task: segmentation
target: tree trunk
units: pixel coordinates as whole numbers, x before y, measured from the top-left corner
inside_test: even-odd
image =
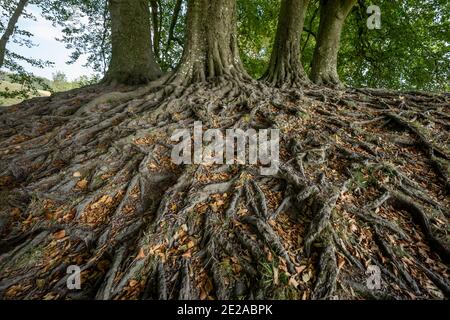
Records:
[[[200,81],[205,81],[212,78],[223,76],[229,76],[237,78],[246,78],[248,77],[244,69],[240,58],[237,44],[236,27],[236,0],[189,0],[188,4],[187,23],[187,31],[184,52],[180,64],[172,81],[177,82],[186,83]]]
[[[170,26],[169,28],[168,37],[166,48],[166,50],[169,50],[171,42],[172,42],[174,36],[175,28],[177,24],[178,19],[181,11],[182,4],[182,0],[177,0],[174,10]]]
[[[159,14],[160,16],[158,1],[154,0],[151,0],[150,3],[152,12],[151,13],[152,17],[153,31],[153,51],[156,58],[159,62],[160,55],[159,57],[160,51],[160,33]]]
[[[112,41],[112,54],[109,68],[105,81],[113,83],[120,83],[133,85],[138,84],[143,84],[156,79],[161,75],[161,71],[155,60],[151,45],[150,11],[146,0],[135,0],[131,1],[119,0],[109,0],[109,8],[111,15]]]
[[[347,16],[356,2],[356,0],[322,0],[321,3],[320,24],[319,28],[318,41],[315,49],[312,66],[312,71],[311,78],[316,84],[333,85],[339,85],[340,83],[339,77],[337,71],[337,61],[341,34],[344,23]]]
[[[0,68],[3,66],[6,52],[6,46],[10,38],[13,34],[15,29],[15,27],[26,6],[28,2],[28,0],[20,0],[14,12],[9,21],[5,31],[0,40]]]
[[[300,45],[306,11],[310,0],[282,0],[276,36],[274,43],[269,67],[263,79],[276,86],[300,84],[307,81],[307,76],[303,68],[301,61],[301,52]]]

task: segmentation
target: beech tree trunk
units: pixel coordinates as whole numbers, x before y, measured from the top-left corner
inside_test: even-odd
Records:
[[[237,78],[247,77],[240,58],[237,44],[236,27],[236,0],[189,0],[188,4],[186,41],[183,56],[180,64],[175,76],[178,80],[173,80],[176,82],[189,82],[204,81],[213,78],[223,76],[229,76]]]
[[[109,0],[109,8],[111,16],[112,40],[112,54],[109,68],[105,81],[113,83],[120,83],[133,85],[138,84],[144,84],[156,79],[161,75],[161,71],[155,60],[151,44],[151,35],[150,12],[147,0],[134,0],[130,1],[122,0]]]
[[[151,0],[150,3],[153,28],[153,51],[156,58],[159,62],[160,56],[159,57],[160,52],[160,25],[159,21],[160,9],[158,3],[159,2],[155,0]]]
[[[308,80],[307,76],[303,68],[301,61],[301,50],[300,45],[306,11],[310,0],[282,0],[276,36],[274,43],[269,67],[262,79],[277,86],[300,84]]]
[[[316,84],[333,85],[341,85],[337,71],[337,61],[340,44],[340,39],[343,26],[346,18],[355,4],[357,0],[322,0],[321,3],[320,23],[317,43],[313,58],[311,78]]]
[[[6,51],[6,46],[10,38],[13,34],[15,29],[15,27],[26,6],[28,2],[28,0],[20,0],[18,3],[16,8],[14,12],[8,22],[8,24],[3,35],[2,36],[0,40],[0,67],[3,67]]]

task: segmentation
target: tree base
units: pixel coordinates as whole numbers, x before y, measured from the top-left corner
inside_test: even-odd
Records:
[[[7,109],[0,116],[0,182],[1,188],[0,239],[0,296],[5,299],[184,299],[387,299],[442,298],[450,295],[448,279],[449,243],[446,235],[450,207],[449,190],[449,142],[441,132],[448,132],[448,114],[442,111],[449,103],[448,95],[388,92],[376,90],[353,90],[339,91],[328,89],[283,90],[271,88],[259,83],[222,78],[214,82],[199,83],[184,87],[157,84],[127,92],[104,92],[102,87],[93,87],[41,99],[35,99]],[[171,136],[175,129],[191,127],[195,120],[210,128],[280,128],[281,166],[277,176],[261,176],[256,166],[175,166],[171,161]],[[66,286],[68,265],[79,265],[82,270],[81,290],[71,291]],[[381,269],[381,288],[373,290],[368,288],[366,271],[370,265]]]

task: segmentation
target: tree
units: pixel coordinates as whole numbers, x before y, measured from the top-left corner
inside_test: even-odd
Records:
[[[338,72],[344,82],[352,87],[380,87],[393,89],[412,90],[448,91],[449,85],[448,76],[450,72],[450,59],[448,59],[448,26],[450,17],[449,2],[444,0],[423,1],[409,0],[403,2],[393,1],[382,1],[378,4],[381,10],[382,25],[380,30],[368,30],[367,25],[367,9],[369,2],[360,0],[357,7],[352,12],[347,19],[342,36],[339,57]]]
[[[248,77],[241,61],[237,44],[236,25],[236,0],[188,0],[187,26],[186,28],[187,32],[183,55],[175,77],[172,81],[184,83],[184,84],[197,81],[205,81],[212,78],[223,76],[228,76],[242,79]]]
[[[8,24],[1,38],[0,39],[0,68],[2,67],[4,62],[6,51],[6,46],[8,42],[13,34],[17,23],[25,8],[28,3],[28,0],[20,0],[17,4],[17,5],[13,13],[8,22]]]
[[[41,6],[44,17],[56,25],[62,28],[62,35],[58,40],[64,44],[67,49],[71,50],[69,64],[76,62],[81,56],[86,57],[86,65],[90,67],[98,74],[100,78],[104,77],[108,69],[111,53],[111,25],[108,2],[107,0],[67,0],[63,2],[50,0],[45,1],[41,0]]]
[[[151,37],[150,12],[147,0],[135,0],[131,1],[121,0],[109,0],[109,7],[111,18],[111,37],[112,49],[110,65],[105,80],[108,82],[130,84],[142,84],[158,78],[161,74],[160,68],[155,61],[151,44]]]
[[[275,39],[272,50],[271,60],[267,71],[263,78],[274,85],[279,86],[286,86],[299,85],[306,82],[308,78],[302,66],[301,57],[300,41],[303,30],[303,26],[309,0],[282,0],[281,7],[279,15],[278,26]]]
[[[342,29],[346,18],[355,4],[357,0],[321,0],[320,5],[320,23],[317,42],[313,58],[312,65],[311,78],[316,84],[335,85],[339,85],[340,82],[337,70],[338,54],[340,46],[340,41]]]
[[[408,299],[415,298],[444,299],[450,292],[446,277],[449,271],[450,247],[448,214],[450,185],[450,143],[447,136],[449,95],[420,92],[399,92],[380,89],[358,89],[338,90],[316,86],[278,88],[266,82],[251,79],[242,66],[236,40],[236,3],[232,0],[188,0],[185,48],[180,64],[174,72],[142,86],[106,85],[100,84],[65,92],[0,109],[0,298],[11,299],[331,299]],[[123,25],[145,24],[138,36],[148,38],[149,17],[141,19],[124,9]],[[370,286],[373,274],[383,272],[383,290],[373,290]],[[81,289],[73,291],[69,285],[79,274],[82,279]],[[181,165],[176,153],[182,144],[187,160]],[[260,2],[255,1],[256,17],[262,17]],[[213,165],[209,160],[212,145],[217,157]],[[268,165],[275,169],[267,176],[261,168]],[[122,60],[125,70],[131,61]],[[228,159],[219,159],[222,150]],[[260,162],[253,156],[256,148]],[[136,51],[145,52],[144,45]]]
[[[53,81],[56,82],[68,82],[67,76],[64,72],[60,71],[55,72],[57,73],[53,73],[52,78]]]

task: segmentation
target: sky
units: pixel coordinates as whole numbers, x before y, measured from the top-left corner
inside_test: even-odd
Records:
[[[34,35],[31,39],[33,43],[38,46],[30,48],[24,46],[20,46],[11,42],[7,46],[8,49],[18,54],[28,57],[38,59],[47,60],[54,62],[54,66],[41,69],[33,67],[25,63],[21,63],[27,70],[32,72],[36,75],[50,79],[52,79],[52,74],[57,71],[61,71],[66,74],[69,80],[73,80],[83,75],[91,75],[95,72],[90,68],[83,67],[86,61],[86,57],[82,56],[75,64],[67,64],[72,51],[65,48],[64,44],[54,39],[62,36],[61,28],[53,26],[51,22],[42,17],[40,9],[34,5],[29,5],[26,10],[34,15],[37,19],[35,21],[21,17],[18,22],[18,27],[30,32]]]

